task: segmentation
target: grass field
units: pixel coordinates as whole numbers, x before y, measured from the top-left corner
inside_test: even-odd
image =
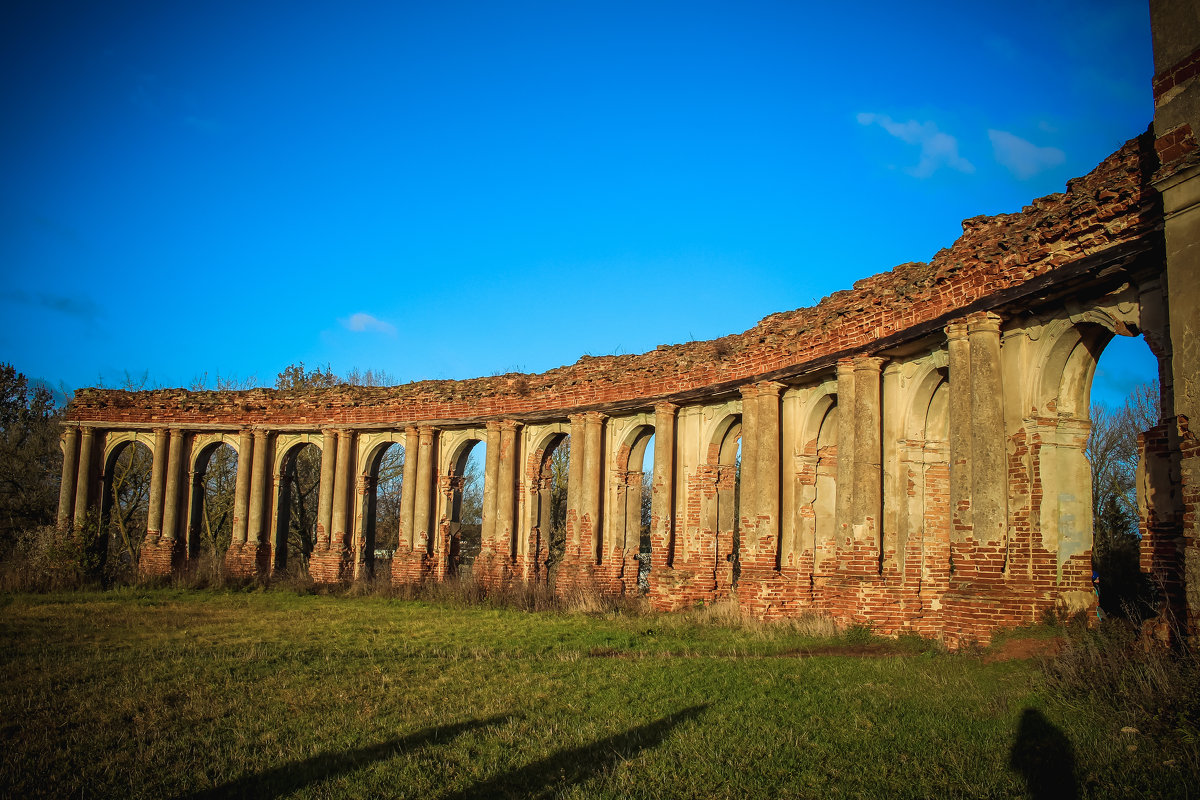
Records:
[[[694,615],[528,612],[371,597],[334,597],[279,591],[126,590],[0,597],[0,665],[2,669],[0,797],[526,797],[1022,797],[1032,776],[1035,796],[1197,796],[1194,741],[1120,731],[1137,721],[1048,690],[1036,660],[990,660],[980,653],[948,654],[921,640],[887,642],[854,630],[840,638],[816,638],[795,627],[721,625]]]

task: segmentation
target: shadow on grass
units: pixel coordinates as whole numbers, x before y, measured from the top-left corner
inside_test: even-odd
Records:
[[[637,756],[641,751],[658,746],[676,726],[699,715],[709,704],[702,704],[685,709],[648,724],[637,727],[582,747],[564,750],[461,791],[444,796],[441,800],[479,800],[496,797],[511,797],[534,798],[553,796],[595,774],[602,772],[617,763]]]
[[[177,800],[216,800],[224,798],[254,797],[258,800],[267,800],[293,792],[307,785],[367,766],[372,762],[387,759],[399,754],[435,743],[443,744],[448,740],[475,729],[500,725],[516,718],[516,715],[499,715],[485,719],[423,729],[412,734],[365,747],[340,753],[324,753],[302,761],[288,763],[261,773],[240,778],[210,789],[180,796]]]
[[[1010,767],[1024,776],[1029,796],[1035,800],[1072,800],[1078,796],[1075,774],[1075,760],[1072,746],[1064,733],[1051,723],[1036,709],[1026,708],[1022,715],[1015,740],[1010,753]]]

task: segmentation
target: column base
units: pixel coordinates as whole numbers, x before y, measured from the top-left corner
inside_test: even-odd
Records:
[[[148,536],[142,545],[139,555],[138,571],[141,576],[169,576],[182,565],[184,549],[182,540],[157,537],[152,538]]]
[[[314,551],[310,558],[309,565],[309,574],[315,584],[330,585],[345,581],[351,564],[348,550],[331,549],[322,551]]]
[[[231,544],[225,556],[224,563],[227,574],[237,578],[252,578],[267,574],[270,560],[270,548],[256,543],[246,543],[244,544]]]

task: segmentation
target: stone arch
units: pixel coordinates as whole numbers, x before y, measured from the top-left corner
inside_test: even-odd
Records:
[[[799,549],[800,553],[811,552],[814,573],[825,569],[836,554],[835,529],[836,524],[838,403],[835,384],[821,387],[807,405],[802,416],[799,462],[798,466],[800,490],[797,497],[800,536]]]
[[[196,435],[194,438],[188,463],[190,481],[188,511],[188,536],[187,551],[189,560],[195,560],[200,556],[205,537],[212,536],[217,550],[210,555],[220,559],[229,544],[220,524],[213,526],[211,517],[206,520],[205,513],[208,493],[215,488],[228,492],[230,525],[232,525],[232,501],[237,472],[243,466],[237,435],[223,432]],[[213,459],[223,446],[228,447],[232,454],[232,459],[223,459],[220,465],[223,471],[228,467],[228,474],[220,476],[221,487],[209,485],[216,476],[209,474]]]
[[[714,582],[717,593],[726,592],[735,586],[740,574],[740,535],[739,504],[740,473],[738,461],[742,428],[742,417],[740,413],[727,413],[714,421],[707,443],[707,456],[704,469],[706,486],[701,498],[704,522],[699,543],[694,557],[712,564]]]
[[[566,499],[569,480],[570,428],[568,424],[556,424],[539,430],[531,436],[526,466],[526,474],[529,490],[529,523],[526,543],[530,575],[536,580],[552,582],[566,547]],[[560,454],[566,463],[561,471],[562,486],[555,486],[552,461]]]
[[[372,575],[377,569],[376,552],[382,550],[384,558],[390,560],[396,548],[390,546],[393,533],[397,538],[395,544],[399,546],[401,515],[400,508],[403,492],[412,488],[403,486],[403,461],[408,458],[405,434],[399,430],[359,436],[356,471],[359,488],[357,499],[356,531],[360,539],[365,569]],[[380,525],[380,492],[383,485],[388,489],[384,497],[383,526]],[[389,467],[388,474],[381,474],[386,461]],[[398,483],[399,491],[392,491]],[[399,453],[399,460],[393,457]]]
[[[1115,322],[1103,312],[1094,311],[1087,314],[1077,323],[1067,319],[1056,320],[1048,325],[1042,336],[1042,345],[1035,369],[1035,378],[1030,387],[1033,393],[1028,403],[1039,417],[1065,417],[1086,419],[1090,417],[1089,401],[1092,381],[1100,355],[1117,331]]]
[[[894,548],[896,566],[904,582],[919,583],[936,578],[940,585],[948,580],[950,552],[949,437],[949,397],[950,389],[948,367],[934,362],[913,380],[907,409],[903,419],[903,438],[900,444],[898,470],[900,507],[897,521]]]
[[[1032,510],[1036,530],[1040,530],[1041,549],[1055,554],[1055,583],[1082,582],[1085,576],[1064,577],[1064,568],[1076,556],[1075,572],[1089,571],[1094,529],[1092,473],[1086,450],[1092,426],[1090,403],[1092,383],[1101,354],[1115,335],[1138,335],[1103,311],[1094,309],[1066,318],[1059,318],[1046,326],[1036,361],[1030,400],[1035,416],[1030,425],[1037,452],[1037,468],[1042,490]]]
[[[616,441],[611,469],[612,473],[612,506],[606,517],[611,531],[610,538],[615,552],[619,552],[622,574],[617,576],[626,592],[635,592],[648,581],[650,550],[649,521],[643,519],[643,507],[646,500],[644,462],[648,446],[655,436],[654,417],[647,414],[628,420]],[[632,566],[630,559],[636,560],[637,570],[623,568]]]
[[[114,451],[131,442],[140,442],[153,453],[154,445],[154,436],[151,432],[127,430],[129,431],[117,431],[109,432],[105,437],[102,462],[105,467],[104,473],[108,473],[107,467],[111,462]]]
[[[482,548],[482,523],[463,523],[463,505],[466,473],[469,460],[479,446],[487,448],[487,434],[485,430],[473,428],[443,432],[441,446],[445,457],[446,472],[439,476],[439,541],[443,547],[442,557],[445,565],[445,574],[451,576],[472,567]],[[485,463],[485,473],[481,478],[484,482],[484,492],[488,491]],[[485,502],[481,506],[481,515],[486,512]]]
[[[120,431],[106,435],[101,463],[100,529],[103,540],[97,551],[107,568],[130,572],[137,568],[142,545],[147,533],[155,437],[148,432]],[[110,559],[115,555],[120,562],[114,565]]]
[[[324,437],[316,433],[284,434],[277,437],[273,455],[272,475],[275,489],[272,506],[275,510],[273,517],[273,538],[274,570],[280,572],[305,566],[317,545],[315,526],[319,518],[319,488],[322,463],[326,457],[324,450]],[[297,528],[296,549],[302,560],[301,565],[289,564],[289,546],[293,521]],[[303,465],[299,459],[309,446],[314,448],[319,457],[314,466],[309,458]]]

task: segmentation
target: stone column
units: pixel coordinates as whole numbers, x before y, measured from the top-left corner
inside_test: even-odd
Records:
[[[878,572],[881,541],[882,500],[881,439],[881,369],[885,358],[865,357],[854,360],[855,403],[854,491],[852,513],[855,540],[866,544],[873,563],[861,563],[861,568],[868,572]]]
[[[243,429],[239,434],[238,462],[236,479],[232,539],[232,546],[240,546],[245,544],[247,540],[251,479],[254,458],[253,435],[249,429]]]
[[[651,520],[651,560],[652,572],[672,565],[674,545],[673,539],[675,450],[676,416],[678,406],[664,402],[655,405],[655,436]]]
[[[171,429],[167,464],[166,481],[164,494],[162,536],[167,540],[174,541],[177,537],[179,527],[180,495],[182,480],[184,431],[177,429]]]
[[[198,472],[193,469],[189,469],[188,474],[189,483],[186,516],[186,540],[183,553],[184,558],[190,559],[198,552],[202,539],[203,531],[202,510],[205,497],[204,472]]]
[[[264,517],[269,469],[269,432],[257,429],[254,433],[254,451],[248,517],[248,528],[247,537],[249,542],[258,545],[264,544]]]
[[[319,490],[316,547],[327,551],[330,547],[332,528],[332,517],[337,455],[336,450],[336,432],[332,429],[322,429],[321,468]]]
[[[163,515],[163,493],[165,481],[169,431],[163,428],[159,428],[154,430],[154,445],[152,453],[152,467],[147,516],[147,526],[146,537],[152,540],[157,540],[161,534]]]
[[[836,545],[840,549],[848,545],[853,536],[853,502],[855,482],[855,436],[856,422],[855,375],[854,364],[851,359],[840,359],[837,364],[837,396],[838,418],[835,511],[836,522],[835,527]]]
[[[585,424],[585,415],[577,414],[569,417],[571,426],[570,439],[570,457],[568,479],[568,508],[566,518],[567,536],[565,560],[577,555],[582,545],[581,524],[583,514],[582,507],[582,491],[586,445]]]
[[[971,408],[972,530],[977,542],[999,543],[1005,552],[1004,568],[1007,560],[1007,498],[1006,439],[1004,425],[1002,371],[1000,352],[1000,317],[990,313],[978,313],[968,317],[968,334],[970,346],[970,398]]]
[[[740,520],[738,526],[741,555],[756,551],[758,508],[758,472],[760,467],[758,417],[758,405],[759,385],[753,384],[739,388],[742,398],[741,456],[739,507]]]
[[[497,485],[495,494],[496,512],[496,526],[494,532],[496,543],[496,552],[506,558],[512,559],[516,553],[516,533],[515,529],[518,468],[518,433],[522,424],[512,420],[505,420],[500,424],[499,451],[497,462]]]
[[[603,560],[603,551],[604,545],[601,528],[601,511],[603,480],[603,415],[590,411],[585,417],[585,461],[582,475],[583,485],[581,495],[581,502],[583,509],[583,520],[580,531],[591,535],[587,539],[589,552],[593,554],[597,563]]]
[[[402,486],[400,532],[398,540],[400,544],[407,544],[410,551],[414,546],[415,521],[414,517],[419,445],[419,435],[416,427],[408,426],[405,430],[405,462],[403,470],[403,482]]]
[[[758,467],[755,472],[755,480],[757,497],[754,504],[758,520],[756,535],[750,540],[757,553],[758,566],[767,569],[777,568],[780,546],[781,405],[781,394],[785,387],[784,383],[764,382],[759,384],[757,403],[757,443]]]
[[[63,463],[57,517],[57,529],[64,532],[71,525],[78,466],[79,444],[78,428],[73,426],[65,429],[62,437]]]
[[[971,536],[972,461],[971,456],[972,443],[971,404],[971,356],[966,323],[962,320],[949,323],[945,329],[947,337],[949,392],[948,397],[949,447],[950,537],[952,542],[961,542]]]
[[[352,515],[353,523],[352,549],[353,557],[353,579],[358,580],[369,575],[368,565],[373,567],[375,540],[369,543],[367,539],[368,529],[374,526],[375,522],[374,496],[375,480],[369,473],[354,476],[355,494],[354,506],[359,512]]]
[[[414,545],[423,547],[426,553],[433,553],[434,533],[431,518],[434,496],[434,439],[435,429],[423,426],[418,429],[419,438],[418,442],[416,491],[414,493]]]
[[[1177,455],[1177,486],[1183,511],[1175,567],[1182,571],[1183,585],[1170,593],[1169,603],[1185,616],[1181,621],[1194,646],[1200,639],[1200,435],[1200,245],[1200,168],[1194,163],[1196,140],[1200,135],[1200,81],[1188,75],[1194,68],[1197,28],[1195,3],[1151,0],[1150,8],[1155,70],[1155,148],[1162,166],[1153,187],[1161,193],[1163,209],[1163,233],[1171,349],[1169,360],[1173,388],[1174,420],[1164,420],[1172,425],[1170,449]]]
[[[95,429],[91,427],[83,427],[81,432],[79,456],[75,490],[74,513],[74,526],[81,529],[85,526],[92,492],[93,470]]]
[[[332,512],[332,529],[330,549],[343,553],[348,545],[348,506],[353,479],[353,455],[352,451],[354,432],[347,430],[338,431],[337,457],[334,480]]]
[[[497,484],[499,477],[501,426],[500,421],[489,421],[486,425],[486,438],[485,467],[481,538],[483,549],[501,549],[497,543]]]
[[[624,531],[623,541],[616,544],[629,556],[636,556],[640,550],[642,491],[644,473],[640,470],[633,469],[615,474],[617,485],[614,487],[618,501],[615,505],[613,518],[614,524],[620,524]],[[619,501],[623,495],[623,507]],[[620,523],[615,522],[620,518]]]
[[[270,572],[286,567],[287,553],[287,533],[285,529],[282,543],[280,539],[280,526],[282,509],[290,500],[290,487],[287,486],[284,473],[273,468],[270,475],[267,528],[267,539],[271,548],[271,558],[269,566]],[[314,551],[318,548],[314,542]],[[277,464],[281,470],[283,465]],[[272,464],[276,463],[273,457]]]

